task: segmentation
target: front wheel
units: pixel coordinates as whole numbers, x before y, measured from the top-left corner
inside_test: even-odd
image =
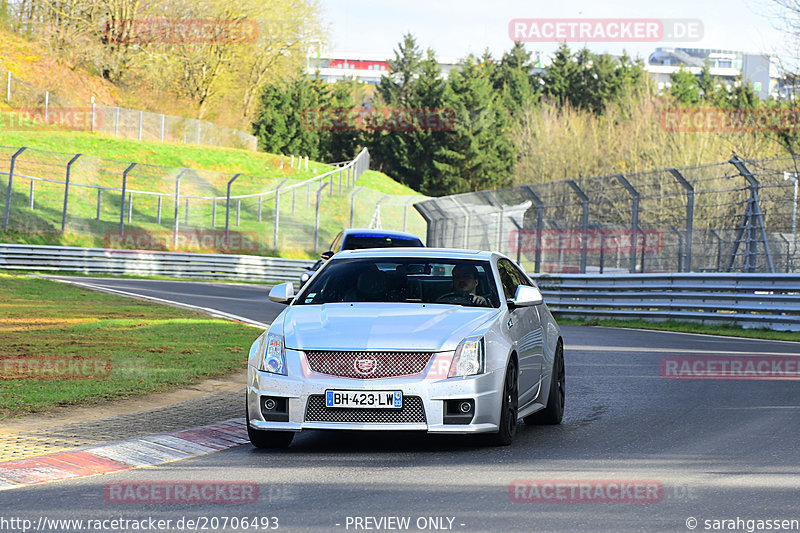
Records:
[[[565,369],[562,344],[558,343],[556,350],[551,377],[550,388],[547,404],[545,408],[528,416],[524,417],[525,423],[531,425],[556,425],[561,423],[563,416],[565,401]]]
[[[518,379],[516,363],[513,357],[509,362],[505,376],[501,406],[499,429],[498,433],[491,435],[490,440],[491,444],[497,446],[507,446],[511,444],[516,433],[518,412]]]
[[[268,431],[255,429],[250,426],[249,407],[246,401],[246,419],[248,436],[252,445],[258,448],[265,449],[283,449],[289,447],[294,437],[294,432],[290,431]]]

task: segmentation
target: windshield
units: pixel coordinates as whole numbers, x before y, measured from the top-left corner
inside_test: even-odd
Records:
[[[428,259],[367,258],[355,259],[333,260],[295,300],[295,305],[306,305],[349,302],[388,302],[435,303],[479,307],[499,307],[499,301],[489,262],[442,259]]]
[[[343,250],[350,250],[372,248],[405,247],[422,247],[423,245],[419,239],[410,237],[367,234],[353,234],[347,236],[342,247]]]

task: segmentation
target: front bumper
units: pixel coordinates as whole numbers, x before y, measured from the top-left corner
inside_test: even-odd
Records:
[[[414,376],[371,379],[360,379],[337,377],[313,372],[309,368],[303,351],[286,350],[288,376],[273,374],[248,366],[248,380],[247,397],[250,426],[255,429],[264,430],[299,431],[306,429],[385,430],[418,430],[433,433],[463,434],[468,433],[497,432],[499,425],[501,396],[505,372],[498,371],[462,378],[446,378],[441,369],[448,368],[454,352],[436,353],[422,373]],[[425,415],[411,422],[383,421],[374,423],[375,416],[358,417],[349,409],[329,409],[340,414],[345,413],[357,421],[319,421],[317,416],[306,416],[320,413],[317,396],[324,396],[327,389],[378,391],[403,391],[404,405],[417,408],[420,402]],[[469,424],[444,424],[445,400],[474,400],[474,416]],[[263,396],[288,399],[288,422],[267,421],[262,414],[260,401]],[[307,412],[310,405],[314,413]]]

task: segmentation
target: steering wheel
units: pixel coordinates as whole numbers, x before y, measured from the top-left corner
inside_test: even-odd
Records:
[[[467,292],[457,291],[452,291],[437,298],[436,303],[448,303],[472,305],[476,304],[481,305],[485,304],[485,298]]]

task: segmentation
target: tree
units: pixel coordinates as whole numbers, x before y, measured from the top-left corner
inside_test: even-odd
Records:
[[[527,51],[522,43],[515,42],[510,51],[504,54],[499,64],[493,73],[493,83],[495,90],[501,93],[504,106],[513,114],[526,106],[537,102],[539,98],[537,78],[532,74],[533,68],[531,54]]]
[[[678,72],[670,74],[670,80],[671,84],[669,90],[669,94],[680,104],[686,106],[695,106],[699,104],[701,100],[701,96],[700,89],[697,82],[697,78],[682,65]]]
[[[449,194],[502,187],[511,183],[515,154],[510,138],[510,124],[508,114],[501,106],[499,95],[494,91],[489,68],[485,60],[480,62],[471,56],[459,68],[450,73],[444,96],[445,105],[454,110],[455,122],[452,131],[446,133],[444,146],[437,151],[433,164],[438,172],[434,179],[423,184],[423,190],[428,194]]]

